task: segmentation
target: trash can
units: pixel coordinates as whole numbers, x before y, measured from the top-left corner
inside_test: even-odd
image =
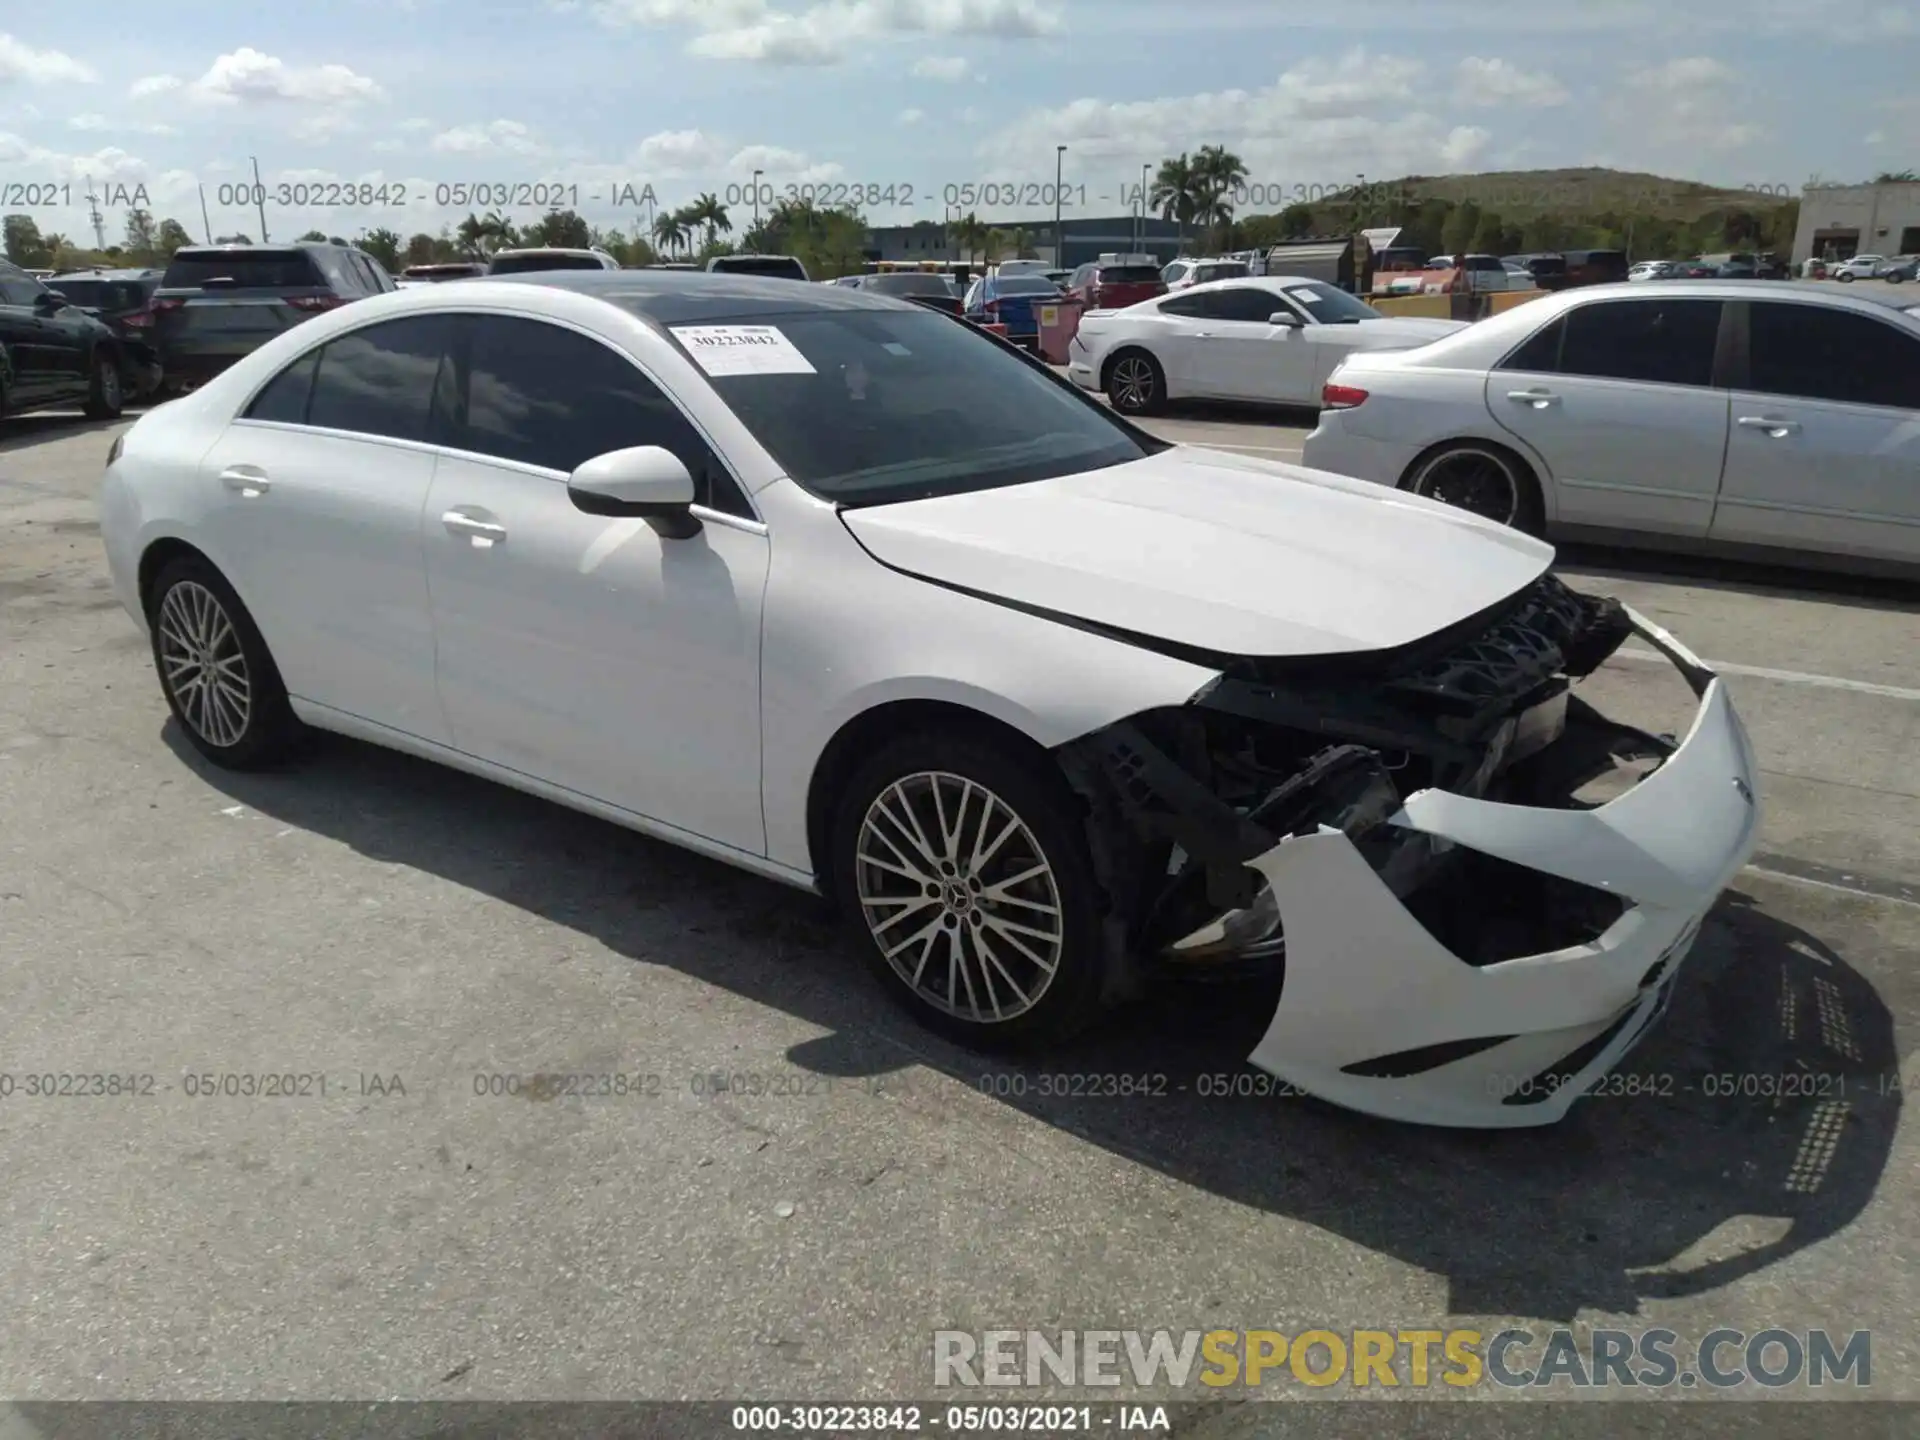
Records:
[[[1051,365],[1064,365],[1068,363],[1068,352],[1083,310],[1082,302],[1064,296],[1061,300],[1036,306],[1038,325],[1038,347],[1041,358]]]

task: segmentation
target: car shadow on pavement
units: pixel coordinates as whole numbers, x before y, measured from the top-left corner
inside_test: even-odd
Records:
[[[77,413],[32,413],[0,419],[0,454],[32,448],[46,442],[89,433],[109,431],[139,418],[139,412],[130,406],[119,418],[108,420],[89,419]],[[104,447],[102,453],[102,469],[105,465]]]
[[[1666,1018],[1601,1095],[1589,1096],[1558,1127],[1500,1132],[1443,1131],[1376,1121],[1309,1100],[1279,1096],[1243,1063],[1274,1012],[1276,985],[1165,983],[1090,1036],[1038,1063],[976,1056],[931,1036],[879,992],[820,900],[475,777],[366,745],[327,736],[308,760],[281,772],[243,775],[208,767],[169,719],[164,742],[216,790],[258,813],[343,843],[371,859],[421,870],[595,939],[614,953],[676,970],[829,1031],[783,1057],[811,1074],[867,1078],[922,1064],[1078,1137],[1228,1200],[1307,1222],[1449,1280],[1451,1313],[1571,1321],[1581,1309],[1633,1314],[1642,1299],[1704,1294],[1835,1234],[1863,1211],[1887,1162],[1901,1111],[1893,1019],[1875,986],[1823,940],[1784,919],[1758,895],[1731,889],[1704,928]]]
[[[1556,567],[1683,583],[1704,590],[1733,592],[1748,597],[1808,600],[1857,608],[1920,614],[1920,571],[1878,573],[1832,568],[1795,567],[1753,558],[1687,554],[1673,550],[1581,541],[1558,545]]]

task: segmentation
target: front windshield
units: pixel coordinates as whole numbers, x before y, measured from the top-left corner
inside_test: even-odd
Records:
[[[1150,446],[1103,411],[998,343],[947,316],[929,311],[825,310],[771,314],[724,326],[673,326],[667,330],[703,371],[726,403],[794,481],[818,496],[851,505],[888,503],[1014,485],[1127,463],[1151,453]],[[758,341],[752,367],[733,361],[746,340]]]
[[[1303,280],[1284,282],[1284,294],[1306,309],[1315,321],[1325,324],[1348,323],[1385,317],[1380,311],[1349,293],[1325,282]]]

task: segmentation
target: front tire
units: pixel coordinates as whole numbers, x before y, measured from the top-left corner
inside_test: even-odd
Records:
[[[1852,283],[1856,277],[1850,272],[1843,271],[1833,277],[1842,283]]]
[[[935,732],[907,735],[883,747],[850,778],[837,808],[831,843],[835,889],[864,958],[890,996],[929,1028],[971,1049],[1036,1049],[1063,1042],[1091,1022],[1103,1007],[1102,895],[1087,848],[1083,815],[1065,782],[1042,762],[966,732]]]
[[[1119,413],[1129,416],[1150,415],[1164,410],[1166,402],[1166,383],[1163,369],[1152,355],[1140,348],[1123,349],[1109,364],[1105,389],[1112,407]]]
[[[106,352],[96,351],[92,358],[92,371],[88,396],[83,411],[91,419],[113,419],[119,417],[124,407],[125,397],[118,364],[114,356]]]
[[[1458,442],[1440,447],[1417,460],[1398,487],[1538,537],[1544,534],[1543,506],[1536,479],[1528,467],[1502,448],[1479,442]]]
[[[195,555],[170,561],[155,580],[147,605],[154,663],[168,704],[193,746],[212,763],[233,770],[257,770],[277,764],[296,753],[309,733],[294,715],[278,671],[262,636],[231,586],[211,563]]]

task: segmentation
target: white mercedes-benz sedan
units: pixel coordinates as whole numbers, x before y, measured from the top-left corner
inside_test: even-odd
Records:
[[[1305,277],[1245,277],[1191,285],[1119,310],[1091,310],[1081,318],[1068,352],[1068,376],[1080,388],[1106,394],[1114,408],[1129,416],[1156,413],[1169,401],[1202,399],[1317,407],[1330,372],[1354,352],[1417,346],[1466,328],[1466,322],[1424,317],[1388,316],[1339,287]]]
[[[1755,761],[1722,682],[1675,640],[1619,603],[1575,594],[1550,575],[1547,545],[1428,499],[1153,439],[1005,344],[952,317],[864,291],[693,272],[578,272],[463,281],[371,298],[290,329],[190,396],[150,412],[113,444],[101,496],[102,531],[118,596],[149,636],[162,691],[185,735],[214,764],[258,768],[298,754],[311,730],[336,731],[489,777],[836,900],[881,983],[928,1024],[975,1046],[1055,1044],[1160,973],[1284,964],[1284,991],[1251,1062],[1309,1092],[1379,1115],[1460,1127],[1546,1124],[1610,1069],[1660,1015],[1700,923],[1755,841]],[[1678,743],[1610,727],[1572,693],[1632,633],[1670,657],[1698,700]]]
[[[1920,309],[1895,292],[1865,293],[1822,284],[1757,280],[1654,280],[1551,294],[1415,351],[1352,356],[1330,377],[1318,426],[1303,443],[1304,464],[1437,498],[1537,535],[1623,539],[1670,549],[1747,552],[1792,563],[1816,559],[1899,571],[1920,564]]]

